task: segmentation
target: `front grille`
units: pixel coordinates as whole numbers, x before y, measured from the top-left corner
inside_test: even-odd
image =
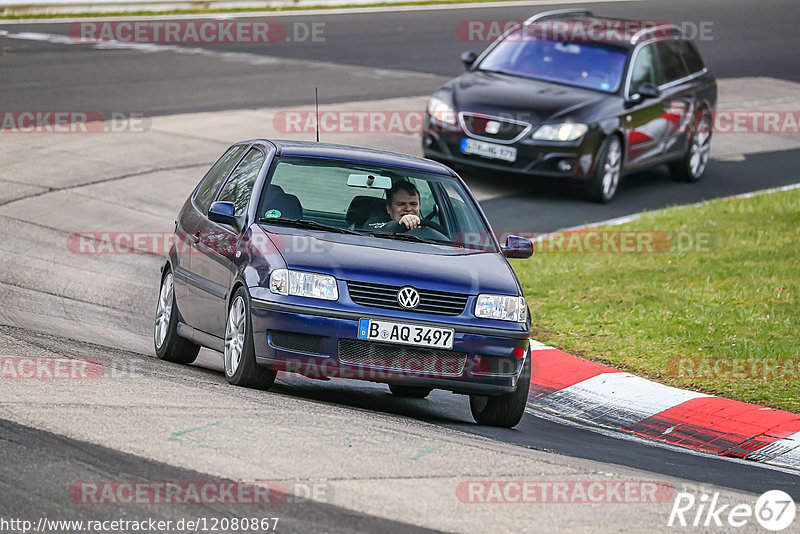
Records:
[[[461,123],[466,132],[476,137],[488,140],[511,142],[515,140],[531,128],[530,124],[522,122],[512,121],[500,118],[464,112],[460,114]],[[499,124],[499,127],[495,133],[490,133],[487,129],[487,125],[491,122]]]
[[[313,354],[322,354],[322,345],[323,337],[319,336],[289,332],[269,330],[271,345],[275,348]]]
[[[410,310],[400,306],[397,300],[397,294],[401,287],[360,282],[347,281],[347,286],[351,298],[355,303],[365,306],[442,315],[460,315],[465,308],[468,296],[464,295],[430,290],[418,289],[420,301],[417,307]]]
[[[347,339],[339,339],[338,355],[340,362],[352,365],[418,374],[450,375],[457,376],[463,372],[467,357],[466,353],[399,345],[394,345]]]

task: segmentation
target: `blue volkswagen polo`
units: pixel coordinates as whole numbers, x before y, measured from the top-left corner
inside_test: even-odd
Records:
[[[175,225],[176,238],[163,268],[154,331],[155,352],[160,359],[187,364],[194,362],[201,345],[223,353],[226,380],[236,385],[268,390],[279,371],[320,378],[340,377],[386,383],[394,395],[423,399],[435,388],[469,395],[472,414],[479,424],[512,427],[520,421],[527,401],[531,370],[529,339],[530,319],[521,286],[506,258],[527,258],[533,253],[531,241],[511,235],[500,246],[477,202],[462,181],[450,168],[429,160],[365,148],[309,142],[256,140],[235,144],[213,165],[183,206]]]

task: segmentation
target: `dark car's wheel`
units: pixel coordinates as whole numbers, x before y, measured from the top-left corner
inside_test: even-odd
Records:
[[[492,426],[511,428],[517,425],[523,416],[527,401],[531,376],[531,351],[526,356],[524,365],[515,392],[498,396],[490,396],[470,395],[470,406],[473,417],[478,424]]]
[[[422,399],[428,396],[431,392],[433,388],[428,388],[416,386],[409,386],[390,384],[389,387],[391,393],[397,396],[411,398]]]
[[[154,331],[154,341],[155,353],[159,359],[177,363],[188,364],[194,362],[198,354],[200,347],[188,340],[179,336],[177,332],[178,314],[174,296],[174,281],[173,274],[170,268],[166,268],[163,274],[155,318]]]
[[[623,158],[622,153],[622,144],[618,136],[612,135],[605,140],[598,151],[597,163],[594,175],[589,184],[588,191],[588,195],[591,200],[603,203],[609,202],[613,198],[617,191],[621,175]]]
[[[687,151],[682,160],[670,164],[669,168],[672,175],[675,179],[688,182],[695,182],[701,179],[706,170],[710,154],[710,144],[712,132],[712,124],[710,115],[707,111],[703,111],[700,117],[695,122],[690,130],[690,137]]]
[[[246,288],[240,287],[234,294],[229,307],[226,323],[224,354],[224,361],[225,375],[228,382],[235,385],[266,390],[270,388],[274,382],[276,376],[272,370],[256,363],[248,295]]]

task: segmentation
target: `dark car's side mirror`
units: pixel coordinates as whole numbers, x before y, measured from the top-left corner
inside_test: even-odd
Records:
[[[217,201],[212,203],[209,209],[208,217],[211,221],[223,224],[228,224],[238,229],[239,222],[235,214],[235,205],[231,202]]]
[[[461,54],[460,58],[466,69],[469,70],[476,60],[478,56],[475,52],[468,51]]]
[[[520,237],[518,236],[510,235],[506,238],[506,242],[502,249],[503,255],[508,258],[512,258],[523,259],[531,257],[533,253],[533,245],[531,241],[525,238]]]
[[[640,100],[651,98],[659,98],[662,93],[660,89],[654,84],[649,82],[643,82],[639,87],[637,93]]]

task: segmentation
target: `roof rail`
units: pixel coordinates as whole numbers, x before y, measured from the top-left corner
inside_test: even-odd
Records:
[[[559,10],[553,10],[540,13],[531,17],[524,22],[526,26],[534,23],[541,22],[545,20],[561,18],[573,18],[574,15],[579,15],[589,17],[594,16],[591,11],[584,9],[561,9]]]
[[[681,30],[677,27],[671,24],[664,24],[656,26],[642,29],[638,31],[632,36],[630,41],[632,45],[637,43],[648,34],[655,33],[660,31],[671,30],[674,35],[681,36],[683,35]]]

